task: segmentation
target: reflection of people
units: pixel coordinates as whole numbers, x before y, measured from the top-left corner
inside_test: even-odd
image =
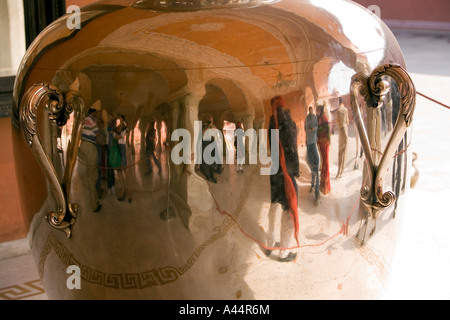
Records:
[[[317,136],[318,122],[317,117],[314,112],[313,107],[309,107],[309,112],[306,118],[305,123],[306,138],[307,152],[307,162],[310,168],[311,172],[311,187],[310,192],[315,191],[315,198],[317,202],[319,195],[319,168],[320,160],[318,151],[317,146]]]
[[[145,139],[145,147],[147,162],[148,170],[145,175],[151,174],[153,170],[152,171],[151,159],[159,169],[159,174],[161,174],[161,165],[155,154],[156,135],[155,122],[151,121],[147,129]]]
[[[341,98],[339,98],[339,107],[337,111],[337,115],[336,120],[338,129],[339,137],[339,141],[338,164],[338,171],[336,177],[341,177],[344,171],[345,165],[345,157],[348,138],[348,129],[349,121],[347,108],[344,105]]]
[[[245,152],[244,141],[245,137],[243,133],[236,135],[235,133],[235,146],[236,150],[237,166],[237,172],[243,173],[243,164],[245,161]],[[243,130],[243,125],[239,120],[236,125],[236,130],[240,129]]]
[[[279,149],[278,155],[271,153],[272,162],[279,161],[278,172],[272,173],[270,177],[271,195],[271,205],[269,211],[269,234],[268,245],[271,246],[275,245],[275,218],[281,207],[280,253],[278,260],[284,262],[291,261],[296,258],[296,254],[285,249],[290,247],[293,235],[298,242],[298,211],[297,204],[298,192],[295,177],[299,175],[299,162],[297,148],[297,129],[295,123],[292,119],[288,110],[284,110],[284,101],[281,96],[277,96],[271,99],[273,114],[270,119],[269,128],[269,146],[271,139],[278,138],[279,142]],[[276,129],[277,135],[272,136],[272,129]],[[270,250],[265,253],[270,255]]]
[[[96,123],[99,131],[96,137],[96,141],[98,153],[98,162],[97,160],[98,172],[96,187],[100,199],[103,192],[103,190],[101,186],[101,182],[104,171],[105,164],[106,160],[107,140],[106,130],[102,116],[101,110],[96,113]]]
[[[223,165],[222,167],[223,159],[223,155],[222,153],[223,151],[221,147],[223,143],[222,138],[222,136],[218,130],[216,125],[214,123],[214,119],[212,115],[209,115],[207,122],[209,123],[207,130],[208,129],[213,129],[213,138],[216,144],[220,147],[214,150],[218,152],[214,152],[215,163],[213,166],[214,170],[215,168],[216,173],[221,174],[223,170]]]
[[[319,150],[321,157],[320,187],[320,191],[325,195],[329,193],[331,189],[330,183],[329,160],[329,149],[331,137],[331,132],[330,127],[327,116],[324,111],[324,106],[319,104],[318,109],[318,130],[317,135]]]
[[[84,165],[85,169],[85,176],[84,183],[86,184],[89,195],[91,209],[95,212],[100,212],[101,206],[98,200],[98,193],[96,188],[96,184],[98,175],[97,163],[98,159],[98,153],[96,141],[96,137],[99,131],[95,119],[96,109],[92,108],[88,110],[88,115],[84,121],[81,136],[81,141],[78,156]]]
[[[115,121],[116,119],[110,114],[108,114],[107,133],[107,155],[109,155],[113,146],[113,144],[118,142],[112,137],[114,137],[115,125]],[[107,179],[108,193],[111,194],[115,194],[115,175],[113,167],[112,169],[108,164],[107,171]]]
[[[202,161],[200,165],[200,170],[208,181],[210,181],[217,184],[217,180],[215,178],[216,166],[218,165],[215,163],[207,163],[204,158]],[[202,145],[202,153],[204,156],[205,150],[210,144],[211,144],[215,142],[214,140],[214,136],[210,135],[207,138],[205,132],[209,129],[213,129],[211,121],[207,121],[203,124],[202,129],[202,138],[203,136]],[[213,155],[214,157],[215,159],[215,155]]]
[[[127,128],[123,118],[119,117],[117,120],[115,132],[114,137],[117,140],[121,159],[121,165],[118,171],[119,178],[123,189],[122,197],[121,195],[117,200],[123,201],[127,195],[128,197],[128,201],[131,202],[131,195],[129,185],[127,170],[127,165],[126,142]]]

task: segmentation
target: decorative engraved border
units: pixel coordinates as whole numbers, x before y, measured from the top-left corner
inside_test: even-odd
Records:
[[[3,288],[0,288],[0,300],[19,300],[42,294],[46,294],[42,284],[42,280],[34,280],[19,285],[15,285]]]
[[[360,247],[359,251],[361,255],[369,264],[375,268],[375,273],[377,277],[380,281],[383,287],[386,288],[388,284],[390,277],[390,270],[386,263],[385,264],[384,258],[382,254],[377,252],[372,248],[368,248],[367,244]]]
[[[161,267],[137,273],[106,273],[82,264],[78,261],[62,243],[57,240],[55,234],[50,232],[47,238],[46,244],[40,255],[38,270],[40,278],[43,279],[45,265],[47,256],[53,249],[62,262],[67,267],[70,265],[76,265],[80,267],[82,279],[87,282],[109,288],[116,289],[142,289],[165,285],[173,282],[177,280],[187,272],[196,262],[205,248],[226,235],[231,227],[234,223],[231,218],[226,218],[221,225],[214,229],[215,233],[207,240],[195,249],[191,255],[183,265],[178,267],[170,266]],[[359,254],[371,265],[375,268],[375,274],[385,288],[390,278],[390,270],[384,260],[382,255],[366,245],[359,247]],[[19,299],[45,293],[43,288],[35,285],[36,282],[42,285],[39,279],[23,284],[26,286],[13,286],[0,289],[0,298],[9,299]],[[39,292],[28,293],[26,287],[36,288]],[[29,294],[24,296],[14,297],[20,294]],[[11,290],[23,290],[18,293]],[[14,295],[12,298],[7,294]]]
[[[214,228],[214,234],[207,240],[195,249],[191,255],[183,265],[178,267],[170,266],[160,267],[136,273],[106,273],[100,270],[94,269],[81,263],[73,255],[65,246],[62,242],[58,241],[54,234],[50,232],[47,238],[46,243],[40,255],[38,269],[39,275],[43,280],[44,272],[44,268],[48,254],[53,250],[65,266],[76,265],[80,267],[81,273],[81,279],[88,283],[96,284],[105,287],[115,289],[142,289],[165,285],[173,282],[177,280],[187,272],[197,261],[204,249],[227,234],[233,223],[232,219],[226,218],[221,225]]]

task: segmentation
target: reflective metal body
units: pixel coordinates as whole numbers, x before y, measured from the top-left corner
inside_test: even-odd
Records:
[[[232,9],[223,4],[140,1],[116,1],[100,1],[81,10],[81,29],[68,29],[66,16],[52,24],[35,40],[24,58],[16,81],[12,121],[17,173],[32,251],[49,298],[117,299],[362,299],[379,297],[387,285],[402,215],[401,208],[410,178],[410,125],[414,107],[415,88],[406,72],[401,51],[391,32],[375,15],[350,1],[294,1],[234,3]],[[68,266],[80,267],[81,289],[67,287]],[[85,141],[92,116],[106,140]],[[109,163],[115,144],[124,151],[118,168]],[[309,106],[316,115],[317,127],[310,132]],[[201,136],[208,127],[215,136],[213,142]],[[211,159],[224,161],[221,165],[206,163]],[[247,136],[237,134],[238,123]],[[273,164],[277,166],[276,174],[269,174]],[[94,108],[100,111],[89,115],[87,111]]]

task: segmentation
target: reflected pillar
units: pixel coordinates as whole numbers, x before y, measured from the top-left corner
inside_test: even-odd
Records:
[[[245,155],[246,153],[245,162],[247,164],[249,164],[249,160],[250,150],[252,150],[253,154],[257,154],[255,149],[257,145],[257,133],[256,136],[254,140],[253,139],[251,147],[250,145],[250,141],[249,137],[246,137],[245,142]],[[255,117],[255,116],[250,114],[246,114],[241,116],[242,121],[244,128],[245,133],[251,133],[248,130],[254,129],[253,124]]]
[[[190,151],[191,149],[190,161],[184,161],[187,163],[175,164],[172,160],[172,154],[169,163],[169,200],[168,207],[169,211],[168,218],[173,217],[173,213],[177,215],[192,234],[198,238],[204,239],[202,231],[211,229],[205,227],[204,223],[209,223],[209,218],[213,209],[213,200],[208,187],[206,180],[195,172],[194,153],[194,142],[196,138],[195,121],[198,121],[198,117],[199,103],[202,97],[202,91],[197,91],[189,94],[175,100],[170,103],[170,120],[169,135],[176,129],[186,129],[190,135]],[[180,141],[173,141],[170,137],[169,141],[172,149]]]
[[[161,120],[157,120],[156,124],[157,138],[155,151],[156,150],[159,154],[162,150],[162,143],[163,145],[162,138],[162,122]]]

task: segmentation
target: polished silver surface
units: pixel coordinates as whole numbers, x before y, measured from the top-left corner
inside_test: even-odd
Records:
[[[18,177],[26,218],[30,223],[29,241],[49,298],[252,299],[327,299],[376,298],[387,284],[399,226],[403,217],[401,210],[410,177],[409,125],[414,105],[414,88],[406,72],[401,51],[392,33],[374,14],[350,1],[282,1],[248,7],[209,9],[210,2],[200,10],[151,10],[150,2],[100,1],[81,10],[82,29],[68,30],[65,16],[45,30],[26,53],[16,81],[14,98],[13,135]],[[71,103],[75,112],[62,123],[54,122],[55,112],[47,109]],[[69,289],[67,267],[75,265],[81,269],[81,289]],[[71,224],[63,233],[57,228],[60,221]],[[44,222],[50,210],[58,223]],[[57,95],[46,103],[50,87]],[[65,203],[76,204],[67,214]],[[120,164],[112,161],[119,150]],[[29,135],[27,127],[38,128]],[[60,93],[71,93],[75,100]]]

